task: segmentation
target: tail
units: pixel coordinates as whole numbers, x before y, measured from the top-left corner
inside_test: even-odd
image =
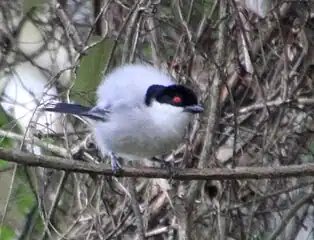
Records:
[[[51,104],[51,107],[45,107],[41,109],[41,110],[45,111],[63,113],[66,113],[80,116],[87,117],[94,120],[99,120],[104,121],[105,117],[94,111],[92,111],[92,108],[83,106],[78,104],[62,103],[57,103],[55,104]]]

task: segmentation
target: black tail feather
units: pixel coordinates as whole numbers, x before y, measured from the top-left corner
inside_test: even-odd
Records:
[[[46,111],[62,113],[66,113],[75,115],[87,117],[94,120],[103,120],[104,117],[102,117],[98,115],[93,114],[93,113],[91,110],[92,108],[84,106],[78,104],[62,103],[55,103],[57,104],[52,104],[51,107],[45,107],[41,109],[45,111]]]

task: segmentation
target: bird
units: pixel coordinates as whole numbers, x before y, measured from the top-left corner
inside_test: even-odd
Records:
[[[97,89],[97,105],[89,107],[71,103],[59,102],[43,108],[46,111],[78,115],[93,120],[92,129],[95,143],[100,152],[102,157],[109,156],[111,160],[112,171],[116,173],[122,168],[118,160],[120,158],[131,161],[146,158],[151,158],[165,154],[176,148],[179,143],[183,140],[186,129],[193,115],[204,111],[203,107],[198,104],[198,100],[195,92],[188,87],[181,84],[177,84],[170,75],[160,69],[147,64],[136,63],[132,64],[126,64],[116,67],[107,75],[105,75]]]

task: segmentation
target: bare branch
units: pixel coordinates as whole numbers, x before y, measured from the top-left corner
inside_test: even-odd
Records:
[[[69,39],[73,40],[73,44],[77,52],[81,52],[81,51],[83,47],[81,39],[74,25],[73,25],[63,9],[62,10],[62,5],[59,3],[57,3],[56,6],[56,13],[60,20],[65,30],[65,31],[68,35]]]
[[[134,168],[124,167],[116,177],[135,177],[158,178],[170,178],[180,180],[216,180],[239,179],[252,179],[275,178],[307,176],[314,176],[314,164],[301,164],[299,165],[280,166],[272,167],[237,167],[233,169],[225,168],[182,169],[176,171],[174,176],[168,170],[157,168],[150,168],[146,167],[142,168]],[[65,159],[51,156],[35,155],[17,150],[13,150],[4,148],[0,148],[0,158],[4,160],[30,166],[49,168],[72,172],[89,173],[109,176],[113,176],[112,170],[110,164],[101,164],[89,163],[77,160]]]
[[[274,231],[269,237],[268,240],[272,240],[277,239],[277,238],[282,232],[289,222],[295,215],[296,217],[296,212],[305,204],[313,199],[314,195],[314,193],[309,193],[311,194],[306,195],[300,199],[300,200],[295,203],[283,218],[281,224],[278,225]]]

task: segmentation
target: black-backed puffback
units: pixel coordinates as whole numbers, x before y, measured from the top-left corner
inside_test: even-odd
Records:
[[[112,167],[115,172],[118,167],[117,156],[124,158],[126,160],[137,160],[141,158],[149,158],[168,153],[178,145],[182,140],[184,136],[186,128],[193,114],[202,112],[203,108],[198,105],[197,97],[194,91],[186,86],[175,83],[173,80],[166,72],[148,65],[140,64],[130,64],[118,67],[104,77],[102,82],[97,89],[97,104],[93,107],[86,107],[75,104],[63,103],[54,104],[53,107],[46,107],[44,110],[65,113],[69,113],[84,116],[94,120],[93,127],[93,131],[96,144],[103,155],[110,155],[112,160]]]

